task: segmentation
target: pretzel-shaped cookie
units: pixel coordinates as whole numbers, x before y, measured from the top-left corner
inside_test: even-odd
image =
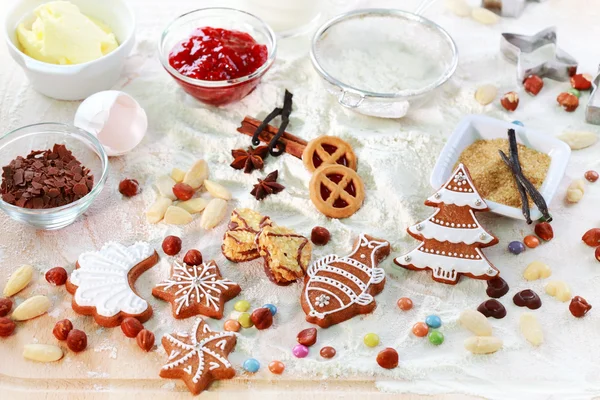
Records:
[[[357,158],[351,146],[345,141],[337,137],[329,136],[321,136],[309,142],[306,147],[302,155],[302,159],[307,169],[312,172],[323,165],[342,165],[356,171],[357,167]]]
[[[364,200],[365,194],[363,182],[359,176],[354,170],[339,164],[330,164],[319,167],[314,173],[309,186],[311,200],[319,211],[325,215],[332,218],[345,218],[350,216],[356,212],[362,205]]]

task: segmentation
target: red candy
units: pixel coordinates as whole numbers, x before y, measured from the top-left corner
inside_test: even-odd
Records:
[[[575,296],[571,301],[570,306],[569,304],[569,309],[573,316],[580,318],[584,316],[592,307],[585,299],[579,296]]]

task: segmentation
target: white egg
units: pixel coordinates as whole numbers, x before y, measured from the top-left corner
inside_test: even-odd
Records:
[[[146,114],[144,110],[135,99],[126,93],[119,91],[110,90],[96,93],[84,100],[77,110],[74,121],[74,125],[94,135],[103,146],[108,156],[116,156],[124,154],[130,151],[138,145],[144,137],[147,130],[148,123]]]

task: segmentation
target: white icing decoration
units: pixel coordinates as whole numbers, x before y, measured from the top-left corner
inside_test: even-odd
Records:
[[[409,230],[412,234],[421,235],[426,239],[434,239],[440,242],[448,241],[452,243],[463,243],[470,245],[477,243],[487,244],[493,241],[494,237],[490,235],[479,225],[476,222],[471,229],[463,229],[455,227],[448,227],[432,223],[429,219],[417,224],[410,227]],[[442,210],[438,208],[432,216],[433,218]],[[476,219],[472,210],[468,210],[475,221]],[[422,226],[419,230],[417,225]],[[485,235],[482,240],[482,234]]]
[[[472,189],[474,185],[470,178],[466,174],[463,163],[459,165],[452,175],[452,176],[440,190],[428,198],[428,201],[435,203],[440,203],[459,206],[469,206],[472,208],[481,210],[489,208],[477,191]],[[445,188],[450,185],[455,176],[459,176],[463,177],[461,179],[467,181],[471,188],[461,192],[457,192]]]
[[[154,254],[154,250],[148,243],[138,242],[128,247],[114,242],[108,242],[97,252],[87,252],[80,255],[78,259],[79,268],[71,274],[70,281],[77,286],[74,297],[75,302],[80,306],[89,307],[95,307],[98,315],[105,317],[112,317],[121,312],[129,314],[140,314],[148,310],[148,303],[134,292],[129,283],[129,273],[135,266]]]
[[[220,287],[226,291],[228,287],[236,285],[230,279],[222,278],[215,280],[216,274],[216,266],[212,263],[204,263],[196,268],[187,269],[185,264],[181,264],[175,260],[174,264],[172,278],[156,285],[156,286],[167,290],[177,285],[179,290],[175,293],[176,297],[175,302],[177,305],[175,312],[178,315],[184,306],[189,307],[191,302],[195,302],[194,297],[194,293],[198,302],[204,297],[206,303],[206,307],[212,308],[216,311],[220,311],[220,296],[211,294],[213,291],[219,294],[221,293]]]
[[[328,315],[341,311],[355,304],[366,306],[372,303],[375,299],[366,291],[371,285],[381,283],[385,277],[385,271],[381,268],[376,267],[375,255],[378,249],[388,245],[385,241],[370,241],[362,234],[356,247],[347,257],[340,257],[336,255],[329,255],[317,260],[310,265],[307,271],[309,279],[304,291],[305,299],[310,308],[309,315],[321,319]],[[353,258],[359,249],[364,246],[372,250],[370,257],[370,267]],[[361,271],[369,278],[366,282],[359,277],[341,268],[331,265],[335,263],[346,264]],[[337,279],[331,278],[329,274],[334,274],[347,279],[359,288],[358,293],[352,288]],[[332,297],[337,301],[338,307],[329,311],[317,311],[316,307],[320,308],[329,304]],[[349,301],[344,301],[333,292],[324,287],[332,287],[342,292],[348,297]],[[322,293],[312,303],[309,295],[313,291]],[[327,272],[329,276],[323,276],[320,271]]]

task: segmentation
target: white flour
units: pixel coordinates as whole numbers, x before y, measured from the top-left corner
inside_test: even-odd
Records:
[[[550,15],[572,16],[570,2],[559,0],[550,3],[530,4],[520,21],[505,20],[492,28],[458,18],[438,7],[429,16],[447,28],[457,41],[463,58],[454,79],[424,108],[399,121],[368,118],[344,110],[324,90],[306,55],[296,55],[291,46],[308,45],[295,41],[281,44],[280,57],[255,92],[239,103],[219,109],[203,106],[187,97],[160,66],[155,54],[156,40],[167,18],[193,7],[192,1],[177,3],[176,10],[160,7],[140,7],[138,43],[119,88],[134,96],[147,111],[150,129],[142,144],[127,156],[111,159],[111,173],[104,190],[85,217],[60,232],[36,232],[0,215],[3,232],[0,249],[0,263],[11,270],[24,261],[33,264],[42,271],[59,264],[71,270],[80,252],[97,249],[109,239],[126,243],[147,239],[159,250],[164,235],[182,235],[184,249],[200,248],[206,260],[216,259],[224,276],[236,281],[244,289],[239,297],[250,301],[254,308],[270,302],[280,308],[273,327],[265,331],[243,330],[231,359],[239,372],[244,359],[252,356],[261,362],[261,370],[250,379],[273,379],[266,366],[275,358],[286,363],[285,377],[292,379],[374,378],[380,391],[392,392],[472,394],[492,398],[584,398],[600,395],[597,335],[600,319],[596,309],[578,321],[568,313],[567,306],[544,294],[544,281],[525,282],[520,273],[531,260],[542,260],[553,268],[553,278],[567,281],[575,294],[584,296],[593,306],[600,305],[600,270],[591,249],[579,243],[583,232],[598,222],[599,184],[590,185],[580,205],[565,207],[562,200],[570,178],[579,177],[587,168],[600,168],[597,157],[599,146],[574,153],[565,180],[551,205],[556,239],[517,257],[507,253],[506,245],[532,232],[524,223],[490,215],[480,215],[480,223],[500,238],[500,244],[484,251],[512,287],[508,295],[501,299],[509,314],[504,320],[491,320],[495,335],[503,339],[505,348],[493,355],[475,356],[463,349],[463,341],[470,335],[456,323],[460,311],[475,307],[486,299],[484,282],[464,279],[454,287],[432,282],[428,274],[395,269],[392,258],[418,245],[404,229],[434,212],[422,203],[434,190],[428,186],[429,174],[446,137],[464,114],[483,113],[507,120],[520,119],[528,126],[554,135],[568,128],[598,129],[583,124],[583,106],[572,115],[553,107],[555,95],[569,84],[548,81],[538,98],[522,97],[522,104],[514,114],[508,115],[495,104],[482,108],[472,99],[475,88],[486,81],[499,85],[501,93],[515,88],[515,68],[499,56],[497,45],[499,32],[527,30],[530,34],[547,25]],[[276,222],[307,236],[314,225],[327,226],[333,237],[329,245],[314,249],[314,259],[329,253],[348,254],[358,233],[364,232],[391,241],[393,254],[381,264],[389,272],[385,289],[376,299],[378,306],[374,313],[319,331],[319,340],[305,360],[295,359],[291,353],[297,332],[309,326],[299,305],[300,284],[281,288],[267,281],[260,261],[232,265],[219,253],[226,222],[209,233],[200,228],[198,219],[184,227],[146,224],[143,212],[156,196],[151,186],[154,179],[176,167],[186,169],[196,158],[205,158],[211,166],[211,178],[227,186],[235,196],[229,207],[249,207],[270,216]],[[308,140],[323,134],[338,135],[352,144],[359,159],[359,174],[363,177],[367,192],[364,208],[346,220],[327,220],[310,202],[307,188],[310,176],[299,160],[287,155],[266,160],[265,170],[247,175],[229,168],[231,149],[249,146],[249,138],[234,131],[245,115],[264,117],[273,107],[281,104],[285,87],[294,93],[294,109],[288,131]],[[125,338],[119,330],[96,330],[88,317],[76,317],[69,309],[70,296],[60,289],[37,285],[35,291],[53,290],[55,306],[87,331],[94,350],[106,358],[104,367],[91,366],[70,355],[52,370],[59,374],[63,364],[83,378],[155,379],[165,357],[162,347],[143,357],[133,341]],[[5,85],[0,112],[2,131],[41,120],[71,121],[78,103],[54,102],[31,91],[21,73],[0,68],[0,77]],[[158,344],[163,333],[189,329],[191,321],[174,321],[168,303],[151,298],[151,286],[168,275],[169,261],[163,256],[159,265],[141,276],[136,287],[152,305],[156,314],[145,326],[155,332]],[[510,299],[518,290],[532,288],[542,297],[543,307],[534,312],[541,322],[547,341],[537,349],[529,345],[518,331],[518,318],[522,311]],[[446,341],[438,348],[410,333],[411,326],[431,313],[441,316]],[[285,190],[258,203],[248,194],[257,179],[278,168]],[[586,13],[577,15],[576,26],[564,23],[558,29],[568,39],[588,29],[600,34],[600,27]],[[400,355],[400,367],[390,371],[379,368],[374,359],[383,347],[395,347]],[[138,178],[144,192],[133,199],[121,199],[116,187],[123,177]],[[595,65],[581,41],[568,40],[570,53],[584,61],[582,71],[592,72]],[[364,346],[361,338],[370,331],[379,334],[382,344],[373,350]],[[337,356],[328,362],[320,358],[317,351],[327,344],[337,348]],[[415,309],[401,313],[395,302],[401,296],[413,298]],[[226,306],[226,318],[236,316],[231,301]],[[221,329],[223,321],[207,320],[214,329]],[[171,391],[173,384],[165,380],[163,387]],[[29,335],[25,324],[19,335]]]

